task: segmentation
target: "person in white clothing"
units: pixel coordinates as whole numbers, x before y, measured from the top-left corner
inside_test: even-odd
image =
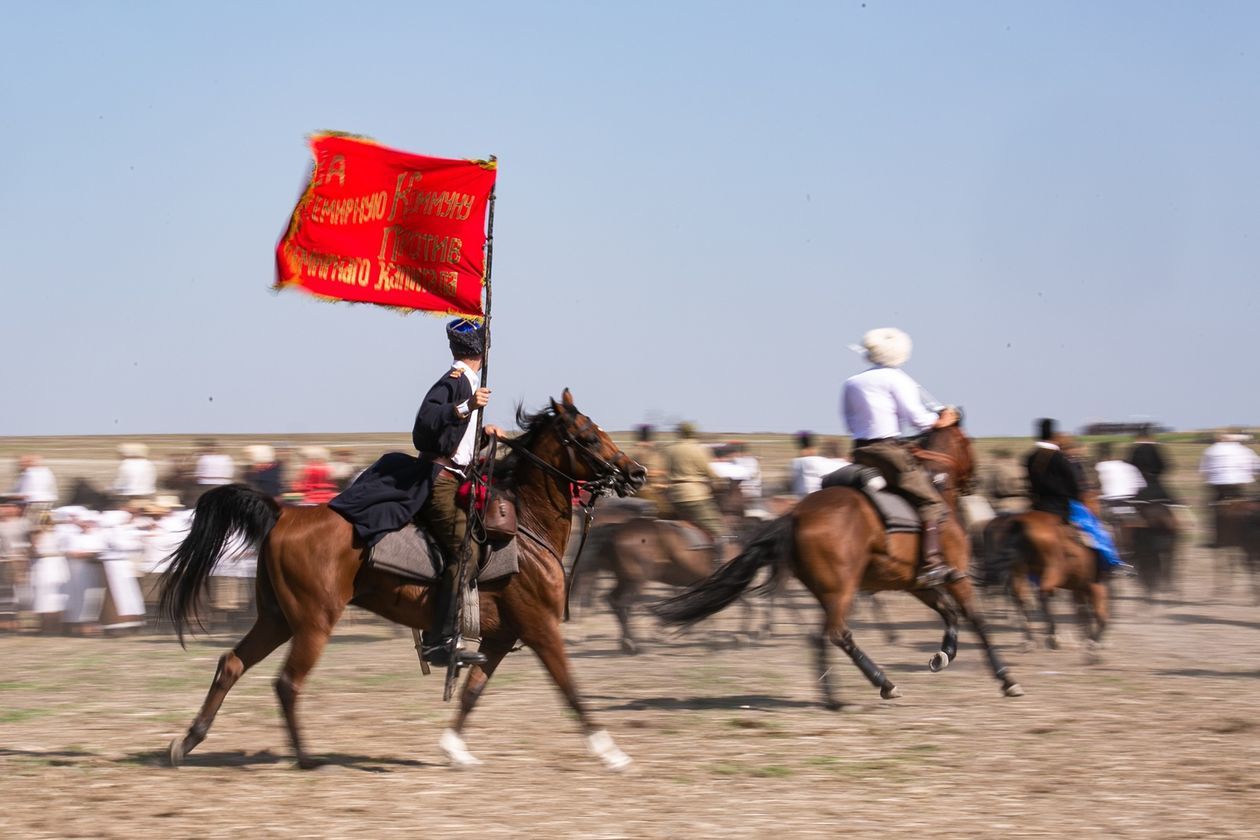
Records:
[[[827,475],[849,464],[847,460],[840,458],[832,445],[832,451],[820,453],[815,444],[814,436],[808,432],[801,432],[797,436],[799,450],[798,455],[790,464],[790,490],[792,495],[802,497],[820,489],[822,480]]]
[[[202,452],[198,458],[194,473],[196,483],[201,486],[203,491],[211,487],[225,485],[232,482],[234,473],[234,463],[230,455],[220,450],[216,441],[208,440],[203,443]]]
[[[119,446],[120,462],[113,486],[113,493],[125,503],[150,499],[155,495],[157,475],[155,466],[148,458],[148,447],[142,443],[126,443]]]
[[[1216,442],[1207,448],[1202,455],[1199,468],[1200,473],[1211,490],[1213,503],[1245,497],[1247,489],[1260,471],[1260,457],[1242,443],[1247,439],[1245,435],[1221,433],[1216,436]]]
[[[19,458],[19,474],[14,494],[25,498],[27,515],[34,521],[42,514],[55,505],[58,497],[58,490],[55,476],[49,468],[43,465],[38,455],[30,454]]]
[[[1110,503],[1125,503],[1130,502],[1137,497],[1146,484],[1141,472],[1129,462],[1112,458],[1112,445],[1108,442],[1101,442],[1094,448],[1097,460],[1095,467],[1099,483],[1099,497],[1102,501]]]
[[[847,379],[843,386],[841,403],[842,413],[853,439],[853,461],[877,469],[892,490],[903,496],[917,508],[923,522],[923,564],[917,577],[918,586],[928,587],[964,578],[963,574],[942,563],[938,527],[949,515],[949,510],[940,494],[901,440],[903,428],[909,428],[916,434],[957,424],[960,415],[952,408],[929,409],[924,403],[920,386],[900,368],[909,360],[912,344],[909,335],[895,327],[870,330],[863,338],[862,348],[872,367]]]

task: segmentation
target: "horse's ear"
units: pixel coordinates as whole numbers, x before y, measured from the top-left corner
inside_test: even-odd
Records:
[[[563,404],[571,408],[575,408],[575,404],[570,389],[566,387],[562,395]]]
[[[550,404],[552,409],[555,414],[559,415],[563,414],[563,406],[559,403],[553,398],[550,398]]]

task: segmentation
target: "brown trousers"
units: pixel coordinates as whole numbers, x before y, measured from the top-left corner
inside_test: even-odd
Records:
[[[694,524],[706,532],[712,539],[716,540],[725,534],[726,528],[721,513],[712,499],[702,499],[691,501],[673,501],[674,512],[677,518]]]
[[[938,522],[947,516],[949,509],[927,475],[907,448],[893,441],[875,441],[853,449],[853,459],[856,463],[876,469],[888,483],[888,488],[909,500],[918,510],[925,521]]]
[[[428,498],[419,512],[418,519],[422,521],[426,529],[443,550],[450,561],[454,562],[462,545],[467,528],[467,513],[457,505],[456,495],[461,479],[449,471],[441,470],[435,478]]]

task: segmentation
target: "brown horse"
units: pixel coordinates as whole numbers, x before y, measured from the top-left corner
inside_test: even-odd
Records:
[[[720,611],[749,586],[761,568],[770,567],[770,580],[762,586],[773,585],[782,571],[788,567],[823,606],[825,614],[822,632],[815,640],[820,684],[827,707],[840,708],[827,662],[828,641],[842,649],[886,700],[900,696],[899,690],[854,642],[846,620],[857,591],[907,590],[939,614],[947,627],[940,651],[932,656],[928,667],[937,672],[956,657],[959,613],[972,624],[986,651],[991,669],[1009,697],[1023,694],[991,644],[968,578],[929,590],[914,588],[921,540],[920,534],[887,534],[873,505],[861,490],[832,486],[807,495],[792,511],[771,523],[752,540],[747,549],[700,584],[656,607],[655,612],[669,623],[688,625]],[[956,515],[940,529],[944,562],[965,573],[969,555],[967,536],[957,519],[957,492],[972,479],[974,468],[970,441],[957,425],[931,431],[922,440],[919,456],[944,483],[943,493]]]
[[[1031,649],[1035,644],[1027,601],[1029,577],[1034,578],[1047,630],[1047,646],[1055,650],[1061,646],[1051,605],[1055,590],[1062,589],[1070,592],[1076,605],[1077,619],[1087,639],[1087,657],[1092,662],[1097,660],[1102,639],[1109,617],[1109,592],[1096,552],[1081,541],[1075,529],[1056,514],[1039,511],[1030,511],[997,518],[991,524],[985,541],[993,553],[984,558],[986,573],[990,581],[1007,583],[1012,599],[1021,615],[1026,649]]]
[[[1170,592],[1175,587],[1174,570],[1177,542],[1180,530],[1175,512],[1166,502],[1138,500],[1132,503],[1133,514],[1111,522],[1116,535],[1117,544],[1126,548],[1135,568],[1137,578],[1148,598],[1153,598],[1161,592]]]
[[[232,651],[223,655],[205,701],[184,737],[171,742],[170,759],[175,766],[205,737],[228,691],[247,670],[291,638],[292,644],[275,687],[299,767],[316,766],[302,744],[297,715],[299,693],[345,607],[352,603],[397,623],[416,628],[429,627],[437,595],[433,589],[364,564],[365,552],[347,521],[324,505],[285,509],[243,485],[230,485],[207,492],[198,503],[191,532],[177,551],[163,581],[162,607],[182,636],[208,574],[228,538],[237,531],[261,547],[257,569],[257,622]],[[533,649],[577,716],[591,751],[613,769],[630,763],[604,730],[597,728],[579,696],[572,678],[560,628],[565,596],[565,577],[561,562],[569,535],[574,489],[631,494],[645,481],[644,469],[623,453],[593,421],[577,410],[567,389],[562,400],[531,416],[517,411],[523,434],[509,443],[512,451],[496,469],[496,475],[506,476],[516,492],[519,523],[519,574],[480,587],[481,649],[488,661],[471,669],[462,688],[458,712],[439,743],[454,765],[479,763],[466,749],[461,731],[493,672],[518,640]]]
[[[1226,552],[1225,564],[1218,563],[1214,588],[1219,595],[1227,590],[1220,577],[1221,572],[1228,572],[1236,549],[1241,551],[1241,557],[1244,573],[1250,578],[1255,601],[1260,604],[1260,500],[1240,498],[1216,502],[1212,505],[1215,524],[1215,545],[1218,557],[1222,551]]]

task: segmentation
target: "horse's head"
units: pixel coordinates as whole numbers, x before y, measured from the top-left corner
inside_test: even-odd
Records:
[[[590,483],[594,489],[611,489],[621,496],[633,494],[645,484],[647,472],[644,467],[624,453],[598,425],[576,408],[571,392],[566,388],[560,400],[551,399],[549,410],[531,416],[518,411],[518,421],[531,441],[530,450],[557,474],[575,482]]]
[[[974,484],[976,466],[971,439],[962,428],[962,415],[960,410],[958,422],[946,427],[928,431],[923,437],[920,444],[926,455],[923,459],[931,464],[934,473],[943,472],[948,476],[948,488],[941,488],[968,494]]]

